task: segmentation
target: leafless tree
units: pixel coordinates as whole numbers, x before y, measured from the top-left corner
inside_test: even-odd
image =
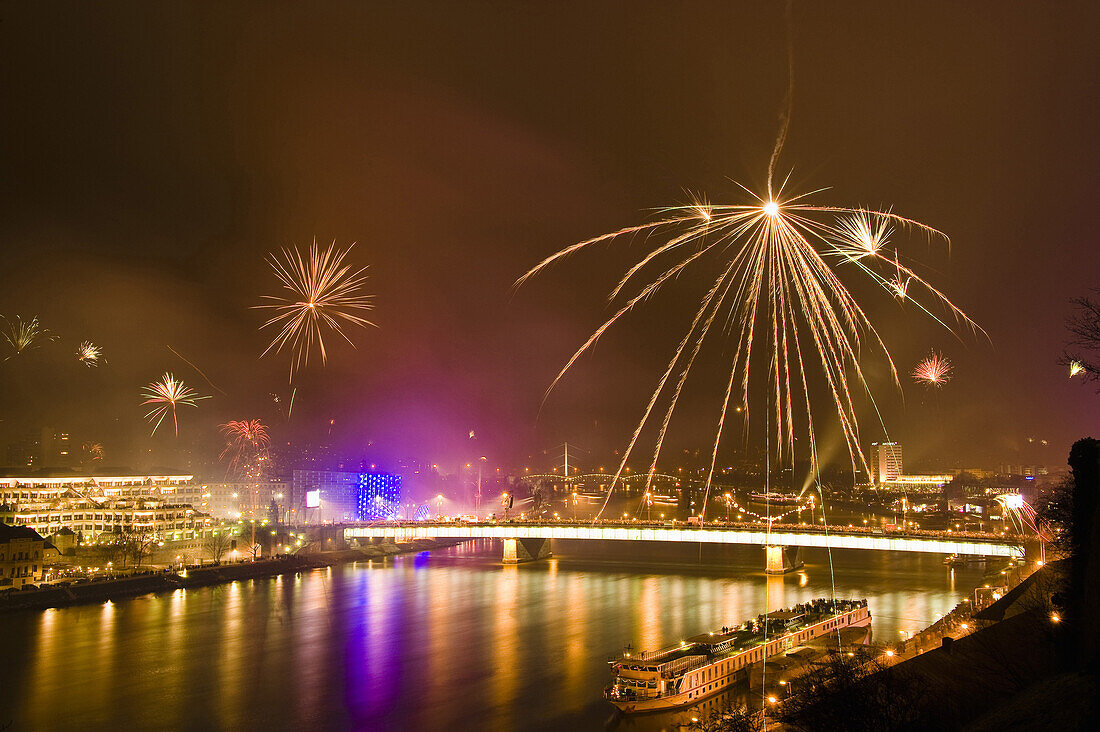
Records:
[[[918,682],[910,677],[894,673],[884,673],[886,666],[881,659],[866,650],[851,654],[832,652],[827,663],[796,680],[790,699],[783,702],[778,712],[778,718],[788,729],[810,732],[845,730],[853,732],[873,732],[920,727],[919,702],[923,692]]]
[[[1071,299],[1075,309],[1065,323],[1071,335],[1061,361],[1064,365],[1079,364],[1086,379],[1092,381],[1100,380],[1100,301],[1086,296]]]
[[[694,722],[686,728],[691,732],[764,732],[764,718],[760,712],[755,712],[743,705],[731,705],[700,721]]]
[[[203,540],[203,548],[211,557],[213,561],[219,562],[224,555],[231,547],[233,538],[229,530],[225,529],[215,529]]]
[[[149,530],[134,528],[127,528],[121,535],[120,542],[123,558],[133,561],[135,567],[140,568],[143,559],[151,555],[155,536]]]

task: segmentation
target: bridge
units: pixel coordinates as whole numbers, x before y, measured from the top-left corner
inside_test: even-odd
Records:
[[[953,536],[949,533],[931,532],[910,533],[892,532],[881,534],[865,530],[838,529],[828,532],[807,527],[785,526],[780,530],[744,524],[699,527],[693,526],[641,525],[635,522],[602,522],[595,524],[548,522],[484,523],[442,522],[388,522],[346,528],[344,532],[346,540],[375,538],[408,541],[421,538],[496,538],[504,541],[504,562],[510,563],[548,557],[552,539],[704,543],[753,545],[767,548],[767,573],[780,574],[799,568],[802,564],[800,551],[802,547],[878,550],[989,557],[1024,557],[1024,545],[1004,536]]]

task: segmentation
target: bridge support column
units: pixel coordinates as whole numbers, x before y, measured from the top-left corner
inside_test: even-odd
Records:
[[[766,550],[766,574],[773,575],[780,575],[795,571],[804,567],[801,547],[788,547],[776,545],[767,545]]]
[[[527,539],[505,538],[503,542],[503,563],[512,564],[537,560],[552,556],[551,539]]]

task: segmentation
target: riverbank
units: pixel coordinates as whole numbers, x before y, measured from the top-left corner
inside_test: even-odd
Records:
[[[244,580],[273,577],[363,560],[380,560],[399,554],[415,553],[453,546],[464,541],[459,539],[421,539],[401,545],[380,544],[334,551],[291,555],[247,561],[190,566],[179,570],[153,570],[117,578],[64,585],[43,586],[35,590],[15,591],[0,594],[0,613],[33,609],[43,609],[121,600],[148,594],[223,584]]]

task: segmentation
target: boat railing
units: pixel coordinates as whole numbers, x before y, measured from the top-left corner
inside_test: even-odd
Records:
[[[709,664],[712,659],[708,656],[700,656],[686,656],[661,665],[660,669],[663,674],[667,676],[674,676],[689,672],[694,669]]]

